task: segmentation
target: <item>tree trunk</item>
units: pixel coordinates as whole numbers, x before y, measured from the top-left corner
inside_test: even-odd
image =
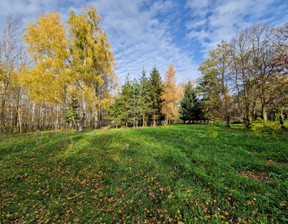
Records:
[[[19,130],[21,134],[22,132],[22,109],[21,105],[18,109],[18,113],[19,123]]]
[[[84,128],[85,121],[86,117],[86,113],[84,111],[83,116],[79,125],[77,132],[83,132]]]
[[[268,119],[268,117],[266,109],[267,109],[265,104],[263,104],[262,107],[262,116],[265,123]]]
[[[57,104],[56,108],[56,112],[55,125],[55,131],[59,130],[58,129],[59,121],[58,122],[59,112],[59,105]]]
[[[32,123],[31,128],[33,132],[35,129],[35,125],[36,127],[35,122],[36,122],[35,119],[35,104],[33,101],[32,112]]]
[[[284,125],[284,120],[283,109],[280,109],[280,116],[279,116],[281,127],[282,129],[286,129]]]
[[[6,98],[8,86],[9,85],[8,83],[4,83],[4,86],[2,94],[1,105],[0,120],[0,128],[5,128],[5,108]]]
[[[231,128],[230,121],[230,114],[227,114],[226,117],[226,122],[227,128]]]
[[[156,127],[156,114],[154,112],[153,119],[153,127]]]
[[[86,118],[86,103],[84,97],[83,98],[83,115],[77,131],[78,132],[83,132]]]
[[[98,120],[99,122],[98,118],[98,114],[97,109],[95,109],[94,114],[95,117],[94,122],[94,129],[98,129],[99,128],[99,124]]]

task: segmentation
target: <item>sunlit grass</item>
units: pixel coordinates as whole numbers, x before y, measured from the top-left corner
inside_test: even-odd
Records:
[[[223,222],[256,223],[287,222],[288,174],[288,151],[287,132],[280,134],[278,142],[258,138],[250,131],[239,127],[231,129],[221,128],[216,139],[209,139],[206,125],[176,125],[165,129],[159,127],[155,128],[89,131],[81,134],[44,132],[6,137],[0,144],[1,152],[1,175],[2,223],[23,222],[32,223],[39,222],[84,223],[149,222],[219,223]]]

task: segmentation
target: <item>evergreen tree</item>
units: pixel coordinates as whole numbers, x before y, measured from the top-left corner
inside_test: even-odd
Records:
[[[141,111],[140,98],[141,86],[135,78],[132,84],[131,85],[131,89],[130,87],[129,94],[128,107],[131,115],[133,119],[133,125],[134,129],[137,125],[138,127],[138,118],[142,110]]]
[[[140,88],[139,106],[139,111],[141,115],[142,119],[142,126],[145,127],[145,119],[146,117],[150,112],[151,101],[149,91],[150,93],[150,87],[148,79],[146,75],[146,73],[143,68],[142,74],[140,78],[140,84],[141,90]]]
[[[161,101],[162,87],[162,83],[160,74],[156,67],[154,67],[150,73],[149,83],[150,85],[150,89],[149,93],[150,93],[151,106],[150,106],[153,119],[153,125],[155,128],[156,124],[156,116],[160,117],[159,116],[162,108],[161,106],[162,100]]]
[[[201,120],[203,116],[202,113],[202,112],[199,106],[200,105],[198,99],[197,100],[197,95],[190,81],[185,85],[184,97],[180,103],[181,104],[180,119],[182,119],[184,122],[188,120],[191,122],[193,120]]]
[[[122,103],[122,107],[120,108],[119,108],[122,112],[125,123],[125,127],[129,126],[128,125],[129,120],[131,117],[132,112],[131,105],[131,100],[130,102],[131,95],[131,91],[132,85],[129,79],[129,74],[128,74],[125,81],[124,85],[122,87],[122,91],[120,97],[122,99],[120,99]]]
[[[116,129],[118,128],[118,124],[123,120],[125,120],[125,114],[122,112],[125,111],[125,102],[123,101],[123,97],[120,97],[116,99],[114,104],[111,105],[108,111],[108,119],[110,119],[116,122]]]

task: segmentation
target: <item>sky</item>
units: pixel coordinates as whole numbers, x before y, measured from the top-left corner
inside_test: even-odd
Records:
[[[71,9],[79,14],[82,6],[94,6],[102,17],[100,25],[107,33],[117,65],[116,73],[122,82],[129,72],[131,78],[140,77],[143,67],[148,74],[155,65],[162,76],[171,62],[177,71],[177,83],[189,80],[196,80],[199,76],[198,67],[205,59],[210,49],[214,48],[223,40],[229,41],[238,31],[260,22],[266,22],[275,27],[283,25],[288,22],[288,0],[176,0],[81,0],[0,0],[0,29],[2,32],[5,21],[5,16],[10,13],[19,15],[22,19],[24,26],[29,22],[35,22],[41,13],[56,11],[60,13],[62,20],[66,22]]]

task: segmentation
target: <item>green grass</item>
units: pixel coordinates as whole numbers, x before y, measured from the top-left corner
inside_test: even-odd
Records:
[[[44,132],[11,136],[6,136],[0,143],[1,173],[1,223],[58,223],[133,223],[155,222],[166,223],[182,222],[187,223],[283,223],[288,221],[287,205],[288,197],[288,152],[287,131],[281,134],[278,141],[274,141],[258,138],[250,131],[237,126],[231,129],[220,128],[216,139],[209,139],[206,125],[175,125],[168,129],[156,128],[90,131],[80,134]]]

